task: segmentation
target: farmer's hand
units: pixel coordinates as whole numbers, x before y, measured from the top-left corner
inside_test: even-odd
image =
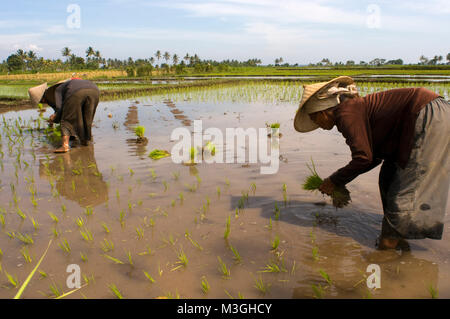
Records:
[[[319,189],[323,194],[331,195],[333,192],[336,186],[334,184],[329,178],[326,178],[320,186]]]
[[[48,122],[49,124],[53,124],[56,117],[56,114],[53,114],[49,117]]]

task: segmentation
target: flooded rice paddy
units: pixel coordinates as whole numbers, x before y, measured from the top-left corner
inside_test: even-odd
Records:
[[[450,298],[450,223],[446,222],[443,240],[410,240],[411,251],[375,251],[375,241],[381,230],[382,210],[377,181],[378,167],[347,185],[352,195],[351,205],[337,211],[326,197],[302,190],[301,184],[309,173],[306,165],[313,158],[319,175],[326,177],[349,161],[350,151],[337,129],[300,134],[293,130],[293,119],[301,94],[301,85],[253,84],[248,86],[234,86],[104,102],[99,103],[93,126],[94,143],[87,147],[75,147],[67,154],[52,154],[59,138],[44,130],[45,124],[35,109],[2,113],[0,148],[0,298],[13,298],[51,241],[50,247],[42,263],[24,293],[23,298],[53,298],[72,290],[66,286],[68,264],[80,265],[83,287],[66,298],[115,298],[119,294],[125,298],[315,298],[431,298],[433,289],[443,298]],[[226,127],[264,128],[267,123],[280,122],[280,160],[278,173],[271,175],[260,174],[260,163],[210,164],[183,165],[173,163],[170,157],[152,161],[147,155],[154,149],[170,150],[178,142],[170,139],[171,132],[180,126],[192,130],[193,120],[202,120],[203,129],[215,127],[225,132]],[[381,269],[381,289],[369,290],[366,284],[368,264],[378,264]],[[146,126],[147,145],[135,143],[134,128],[138,125]],[[51,115],[49,107],[42,117]],[[372,90],[361,87],[363,94]],[[387,85],[373,90],[385,89]]]

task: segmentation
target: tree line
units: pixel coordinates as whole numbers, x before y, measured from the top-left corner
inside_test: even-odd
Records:
[[[184,73],[187,67],[192,68],[197,73],[217,71],[222,72],[228,71],[233,67],[256,67],[262,65],[261,59],[255,58],[244,61],[239,61],[234,59],[230,59],[219,61],[208,59],[202,59],[196,54],[191,55],[187,53],[183,56],[172,54],[167,51],[163,52],[159,50],[147,58],[134,59],[130,57],[124,60],[108,58],[103,57],[100,51],[90,46],[85,51],[85,56],[78,56],[68,47],[64,47],[61,51],[62,59],[47,59],[38,56],[36,52],[19,49],[7,57],[0,65],[0,73],[13,72],[52,72],[89,69],[91,70],[104,69],[120,69],[125,70],[129,76],[147,76],[152,74],[153,70],[165,73]],[[309,66],[329,67],[338,66],[366,66],[403,65],[403,59],[389,60],[381,58],[376,58],[368,62],[362,61],[358,63],[352,60],[332,63],[328,58],[324,58],[317,63],[310,63]],[[446,57],[447,62],[445,64],[443,56],[436,55],[432,58],[428,58],[422,55],[419,59],[418,65],[437,65],[450,64],[450,52]],[[274,59],[274,65],[270,64],[267,66],[297,67],[301,65],[285,63],[282,57]]]

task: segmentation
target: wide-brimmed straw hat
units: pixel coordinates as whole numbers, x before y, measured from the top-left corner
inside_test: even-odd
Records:
[[[320,82],[304,86],[303,95],[294,119],[294,127],[296,131],[303,132],[310,132],[320,127],[310,119],[309,114],[325,110],[335,106],[340,103],[338,95],[333,95],[327,98],[318,99],[317,95],[324,91],[329,89],[331,86],[336,85],[344,87],[354,83],[354,81],[351,77],[345,76],[341,76],[326,82]]]
[[[33,87],[28,90],[28,93],[30,97],[31,103],[33,107],[37,107],[37,106],[40,102],[47,88],[48,88],[47,83],[44,83],[38,86],[34,87]]]

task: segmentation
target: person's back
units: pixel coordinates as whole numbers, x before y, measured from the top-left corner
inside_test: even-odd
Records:
[[[376,159],[387,159],[395,161],[401,166],[406,165],[412,145],[416,116],[422,107],[439,96],[433,92],[423,88],[403,88],[369,94],[364,97],[348,98],[336,107],[334,113],[338,130],[342,133],[351,149],[354,161],[352,165],[354,169],[359,165],[362,172],[365,166],[369,166]],[[350,176],[342,176],[344,180]]]

